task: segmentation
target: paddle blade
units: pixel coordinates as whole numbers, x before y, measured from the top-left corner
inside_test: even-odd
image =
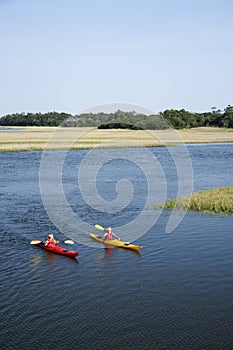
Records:
[[[33,240],[29,243],[32,244],[38,244],[42,242],[38,240],[37,240]]]
[[[74,241],[70,240],[65,240],[64,243],[67,244],[74,244]]]
[[[100,230],[103,230],[104,232],[104,229],[101,225],[97,224],[96,223],[95,227]]]

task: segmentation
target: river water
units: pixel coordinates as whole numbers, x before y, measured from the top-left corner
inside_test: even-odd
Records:
[[[97,243],[84,244],[78,227],[74,234],[67,235],[58,228],[45,209],[40,190],[40,174],[41,152],[0,153],[0,202],[1,212],[0,235],[0,311],[0,348],[5,350],[46,349],[124,349],[128,350],[165,349],[232,349],[233,339],[233,270],[232,237],[233,217],[192,212],[188,212],[170,234],[165,230],[172,212],[164,210],[153,225],[144,233],[143,229],[148,223],[146,217],[142,218],[142,235],[134,242],[143,246],[140,255],[125,249],[105,249]],[[117,228],[136,219],[146,202],[145,177],[141,170],[125,159],[120,159],[104,164],[95,177],[96,187],[101,197],[108,202],[116,200],[116,184],[123,175],[129,179],[135,189],[131,202],[121,210],[99,211],[84,199],[77,180],[78,169],[87,151],[71,151],[64,162],[63,187],[70,206],[82,220],[92,226],[95,233],[102,233],[94,228],[95,222],[105,227],[110,224]],[[192,178],[194,191],[233,184],[233,145],[229,144],[187,145],[193,172],[187,171],[187,177]],[[43,240],[50,231],[62,243],[67,237],[75,240],[75,245],[67,247],[80,253],[77,260],[50,253],[30,244],[33,238]],[[166,182],[166,198],[170,198],[177,194],[178,175],[167,149],[163,148],[149,149],[160,163]],[[64,223],[68,212],[64,209]],[[150,214],[156,210],[148,208]]]

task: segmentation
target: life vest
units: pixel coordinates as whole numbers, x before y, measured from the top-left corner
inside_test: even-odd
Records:
[[[113,236],[112,233],[108,232],[106,236],[106,240],[113,240]]]
[[[45,243],[46,245],[51,247],[54,246],[55,246],[56,242],[54,238],[47,237]]]

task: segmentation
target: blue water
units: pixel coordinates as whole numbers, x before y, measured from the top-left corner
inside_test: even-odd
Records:
[[[19,130],[22,128],[14,127],[0,127],[0,131],[5,132],[3,131],[14,130]]]
[[[76,260],[46,252],[30,243],[35,237],[42,240],[51,231],[61,243],[67,238],[51,221],[43,205],[39,185],[39,174],[42,152],[0,153],[0,204],[1,212],[0,235],[0,311],[0,349],[107,349],[232,349],[233,339],[232,331],[233,321],[233,268],[232,237],[233,217],[190,212],[186,213],[181,223],[170,234],[166,233],[166,226],[172,212],[164,210],[156,223],[134,242],[143,246],[140,254],[121,249],[108,249],[80,244],[78,227],[75,235],[77,239],[74,245],[65,247],[79,251],[80,255]],[[110,223],[115,227],[126,224],[136,218],[144,206],[147,197],[146,176],[136,165],[121,159],[103,165],[96,177],[96,188],[103,199],[112,202],[116,197],[116,183],[123,175],[131,181],[135,189],[131,203],[120,212],[100,212],[89,205],[82,196],[77,180],[78,168],[87,151],[73,151],[68,154],[64,165],[63,184],[65,194],[71,207],[82,220],[91,225],[98,223],[104,226]],[[192,163],[194,191],[222,186],[232,185],[233,163],[233,146],[229,144],[189,145],[188,150]],[[157,157],[166,176],[166,197],[171,199],[177,192],[177,172],[167,149],[155,148],[150,151]]]

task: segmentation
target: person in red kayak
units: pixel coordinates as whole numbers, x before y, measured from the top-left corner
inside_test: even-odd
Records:
[[[53,234],[49,234],[45,241],[45,245],[49,247],[53,247],[60,242],[58,240],[57,242],[54,238]]]
[[[112,227],[109,227],[106,232],[104,236],[104,239],[107,240],[113,240],[115,238],[119,240],[120,240],[120,238],[116,236],[113,232]]]

